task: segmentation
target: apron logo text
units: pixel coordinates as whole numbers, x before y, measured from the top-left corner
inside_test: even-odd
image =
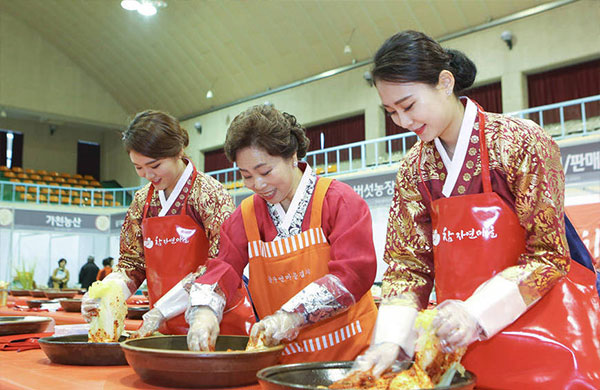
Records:
[[[452,243],[455,239],[461,241],[466,238],[473,240],[477,239],[481,237],[484,239],[493,239],[498,237],[494,230],[494,226],[492,225],[489,227],[485,227],[478,229],[473,228],[469,230],[452,231],[444,227],[441,236],[436,228],[432,233],[432,237],[433,245],[435,246],[439,245],[441,241]]]
[[[169,245],[175,245],[179,243],[188,244],[191,237],[197,231],[194,229],[183,229],[178,227],[176,230],[179,234],[179,237],[169,237],[163,238],[156,236],[153,240],[149,237],[144,240],[144,247],[148,249],[152,249],[155,245],[158,247]]]
[[[273,276],[269,275],[267,279],[268,279],[269,283],[273,284],[280,283],[284,283],[289,281],[303,279],[312,273],[309,268],[307,268],[298,272],[289,272],[286,274],[278,275],[280,276],[275,275]]]

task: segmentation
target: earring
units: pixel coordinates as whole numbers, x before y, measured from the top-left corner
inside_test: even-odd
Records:
[[[293,162],[293,167],[298,167],[298,162],[296,161]]]
[[[452,91],[453,90],[447,90],[446,92],[448,96],[451,95]]]

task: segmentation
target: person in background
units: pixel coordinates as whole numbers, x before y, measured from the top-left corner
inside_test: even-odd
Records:
[[[197,170],[184,151],[189,142],[188,133],[173,116],[160,111],[147,110],[137,114],[123,134],[123,144],[138,175],[150,182],[137,191],[125,217],[120,236],[120,259],[113,272],[97,283],[116,282],[121,286],[126,299],[136,291],[146,278],[152,310],[143,315],[143,324],[134,336],[145,337],[160,329],[163,334],[186,334],[188,327],[182,315],[187,307],[189,286],[203,270],[207,259],[217,256],[220,236],[219,229],[234,209],[232,198],[220,182]],[[226,320],[228,334],[247,335],[255,319],[246,289],[242,286],[237,292]],[[88,322],[97,312],[99,302],[84,295],[81,312]]]
[[[413,132],[420,138],[400,163],[389,219],[384,259],[389,265],[383,279],[383,294],[372,346],[354,362],[359,371],[373,370],[376,375],[390,367],[395,360],[411,359],[415,346],[413,324],[417,311],[426,308],[434,280],[438,306],[433,326],[441,341],[440,348],[447,352],[469,346],[462,362],[465,367],[476,374],[478,387],[494,389],[600,389],[600,303],[592,272],[572,259],[567,242],[564,212],[564,175],[558,146],[544,130],[532,121],[485,112],[477,103],[461,94],[475,79],[476,67],[462,52],[445,49],[424,33],[405,31],[390,37],[375,54],[372,76],[383,106],[396,124]]]
[[[102,281],[100,280],[102,280],[112,272],[112,263],[113,259],[112,257],[108,257],[104,259],[103,260],[103,268],[97,272],[96,280]]]
[[[98,266],[95,263],[95,258],[92,256],[88,256],[86,264],[81,267],[79,275],[79,283],[83,289],[87,290],[92,283],[96,280],[96,275],[98,274],[99,270]]]
[[[368,346],[377,311],[369,290],[373,283],[376,271],[376,258],[372,237],[372,219],[366,202],[347,185],[335,180],[318,177],[307,163],[298,161],[306,155],[309,142],[304,129],[293,116],[268,105],[258,105],[250,108],[236,117],[228,129],[225,144],[226,157],[239,167],[245,186],[256,193],[244,200],[222,227],[219,257],[208,261],[206,273],[197,279],[190,291],[190,307],[185,314],[191,329],[187,337],[189,350],[211,350],[220,331],[219,322],[226,306],[235,298],[235,292],[242,282],[242,271],[249,264],[249,288],[260,321],[252,328],[249,345],[273,346],[284,341],[288,342],[282,356],[282,362],[302,362],[322,360],[347,360],[355,357]]]
[[[52,288],[57,288],[61,289],[66,287],[69,280],[69,272],[66,268],[67,260],[61,257],[58,262],[58,266],[53,272],[51,277],[52,283]]]

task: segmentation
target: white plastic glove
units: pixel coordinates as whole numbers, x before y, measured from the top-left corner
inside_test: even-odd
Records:
[[[460,300],[446,300],[437,307],[437,314],[432,323],[435,330],[436,334],[440,339],[442,350],[447,353],[454,351],[459,348],[467,346],[473,342],[482,339],[482,331],[477,320],[468,310],[464,302]]]
[[[137,338],[141,338],[145,337],[150,336],[160,328],[160,327],[168,318],[164,317],[159,309],[155,307],[147,312],[142,316],[143,322],[140,328],[130,334],[129,338],[133,339]]]
[[[291,313],[281,310],[279,310],[271,315],[267,316],[257,323],[254,324],[251,330],[250,337],[250,342],[253,343],[258,342],[262,337],[262,341],[266,347],[270,347],[280,344],[283,339],[290,341],[294,339],[298,336],[300,328],[305,322],[304,317],[298,313]]]
[[[384,342],[377,344],[371,345],[363,354],[357,357],[350,372],[361,371],[366,372],[371,369],[374,376],[378,377],[389,368],[397,361],[404,361],[410,359],[404,352],[400,346],[391,342]]]
[[[188,349],[192,351],[214,351],[217,337],[220,331],[219,322],[217,316],[211,308],[207,306],[190,306],[185,313],[185,318],[190,327],[188,331],[187,338]]]
[[[82,300],[81,309],[81,313],[85,321],[89,323],[93,317],[98,315],[98,310],[100,306],[100,299],[90,298],[88,291],[83,295]]]
[[[125,273],[116,271],[111,273],[101,281],[94,282],[94,284],[99,283],[103,283],[106,281],[112,280],[118,283],[122,290],[124,299],[127,300],[137,288],[133,284],[133,282]],[[81,313],[86,322],[90,322],[92,318],[98,315],[98,310],[100,306],[100,299],[89,298],[89,292],[86,292],[82,298]],[[133,286],[130,288],[129,285]]]

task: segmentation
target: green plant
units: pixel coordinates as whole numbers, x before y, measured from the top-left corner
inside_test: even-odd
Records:
[[[31,265],[28,270],[26,266],[22,260],[21,263],[15,270],[16,272],[16,276],[15,280],[19,282],[19,283],[23,289],[33,289],[33,279],[35,268],[35,263]]]

